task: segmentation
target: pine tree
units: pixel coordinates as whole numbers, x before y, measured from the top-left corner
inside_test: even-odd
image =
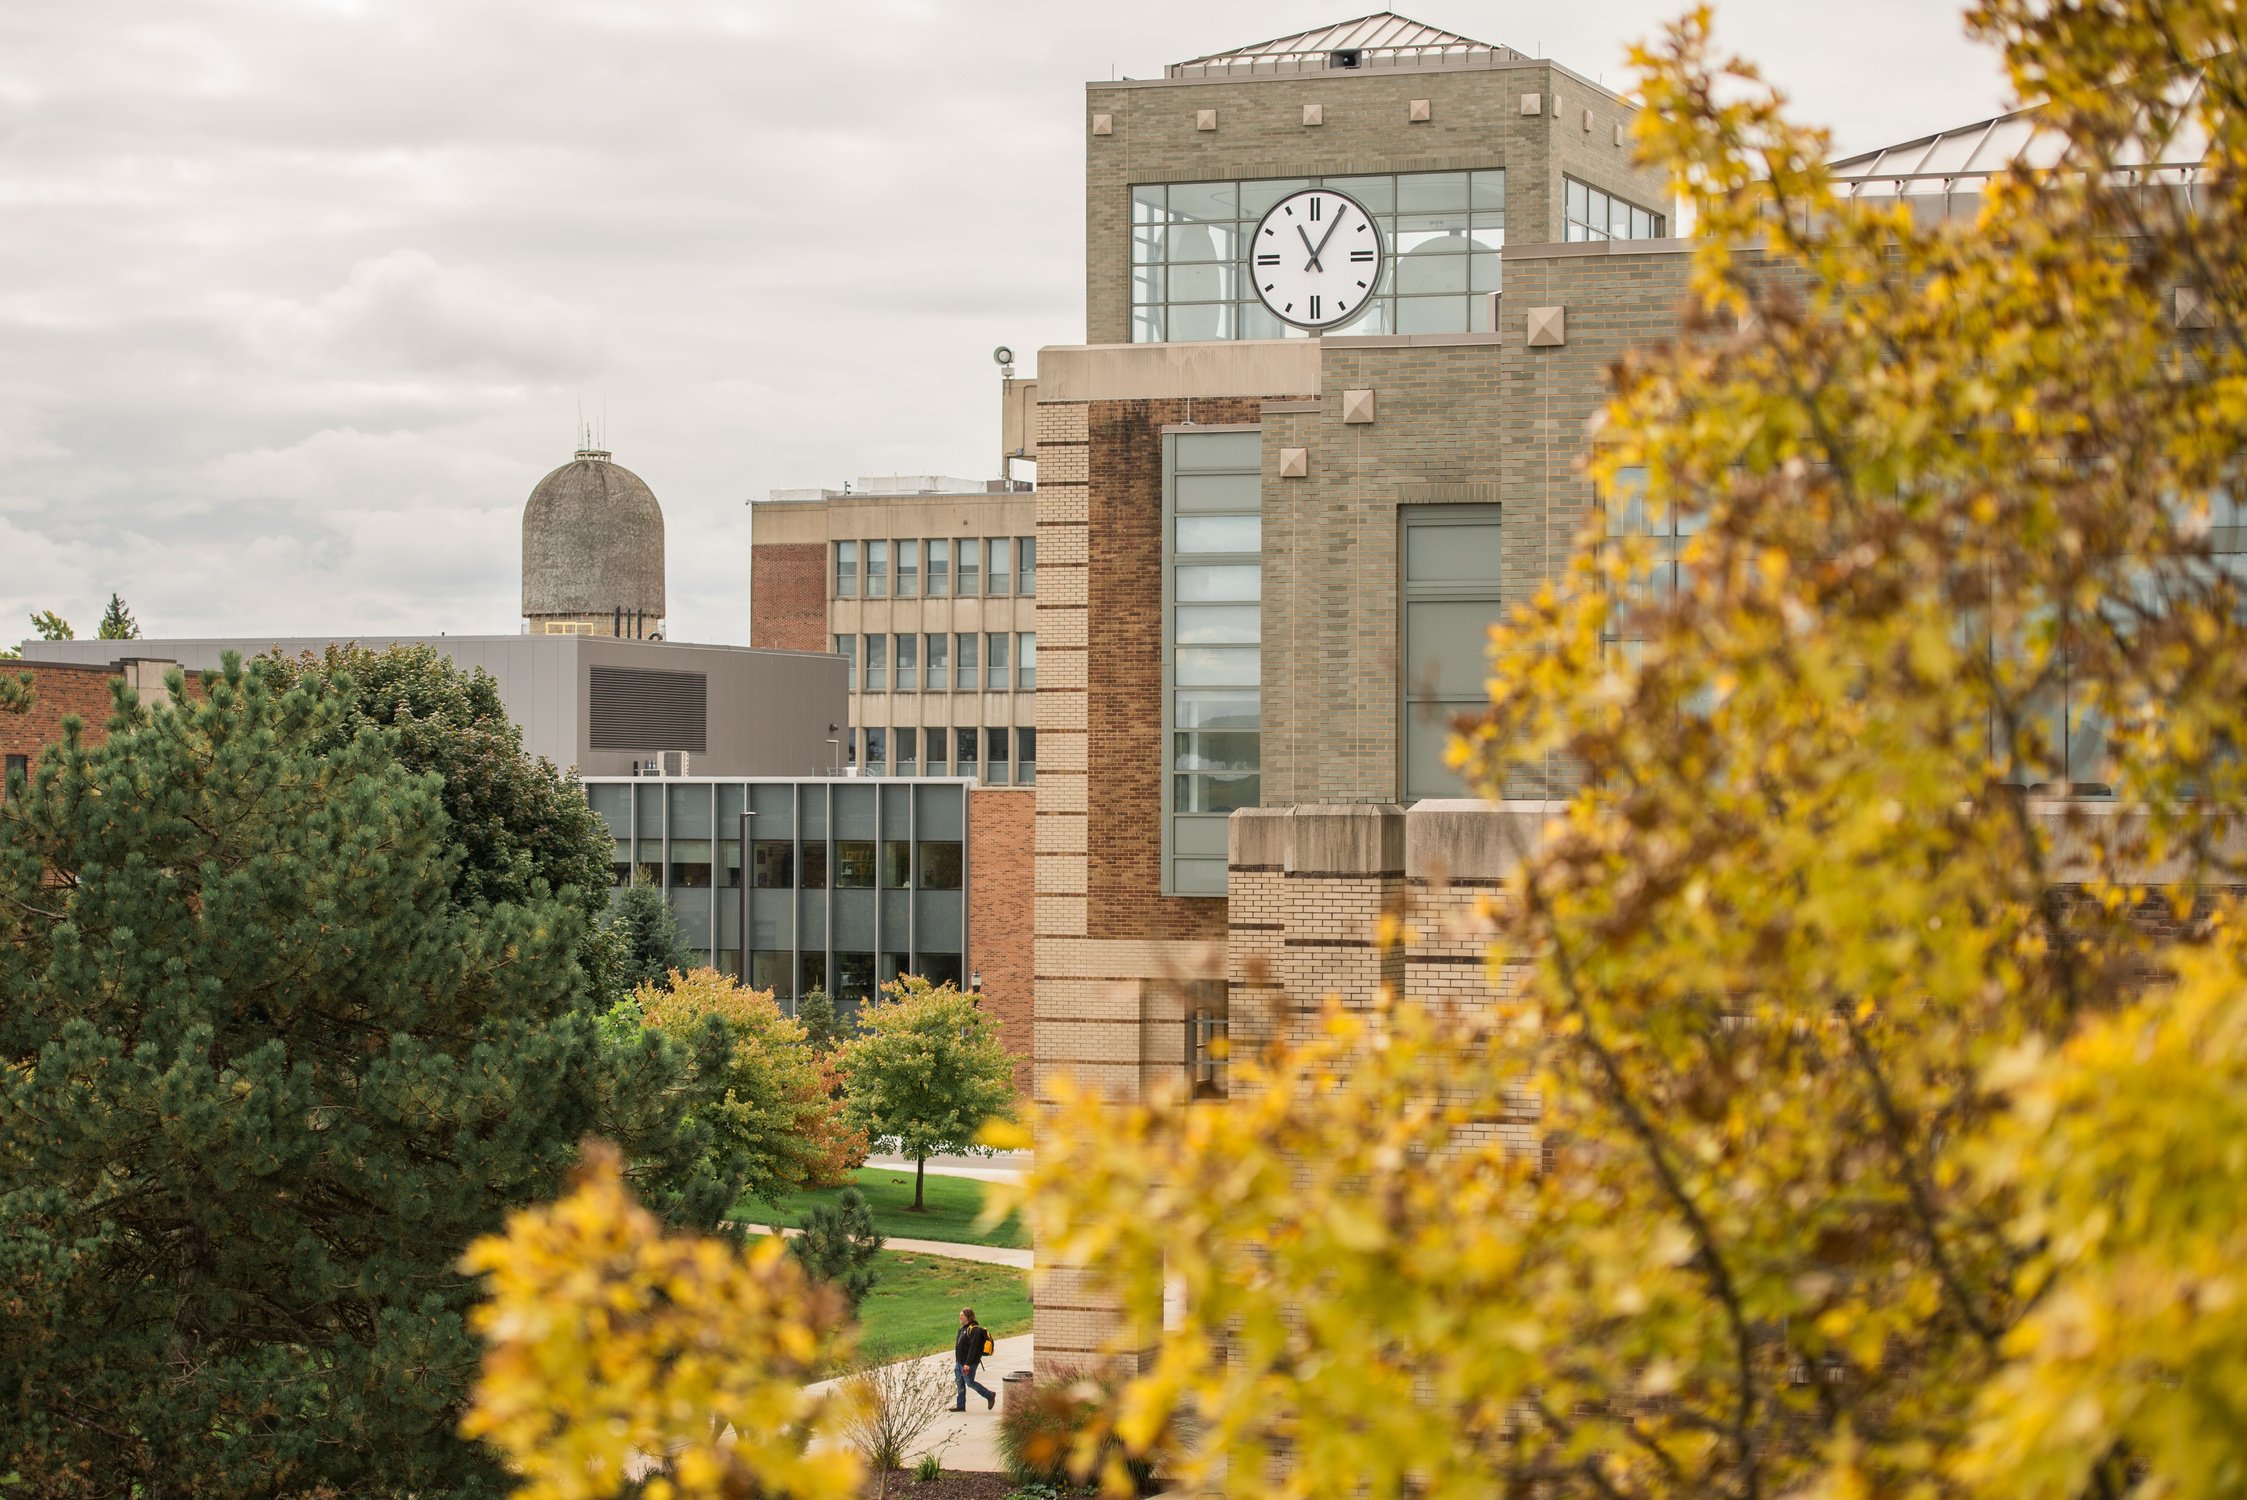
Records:
[[[595,1049],[578,958],[585,920],[552,897],[484,905],[454,898],[462,861],[434,779],[412,774],[382,731],[343,736],[353,706],[328,684],[230,660],[201,699],[117,711],[105,746],[85,748],[71,720],[45,785],[0,804],[0,1433],[0,1451],[31,1493],[498,1495],[508,1485],[490,1456],[455,1433],[479,1350],[462,1322],[475,1288],[455,1267],[470,1238],[497,1229],[507,1209],[552,1194],[595,1117]]]
[[[790,1241],[790,1246],[812,1277],[839,1290],[854,1311],[880,1276],[874,1262],[885,1241],[877,1231],[871,1210],[861,1190],[846,1186],[831,1203],[822,1203],[812,1210],[800,1234]]]
[[[807,1039],[815,1052],[824,1054],[832,1050],[841,1040],[841,1028],[832,998],[822,987],[815,986],[799,999],[796,1018],[805,1030]]]
[[[75,639],[74,628],[53,610],[38,612],[30,616],[31,625],[39,639],[47,641],[62,641]]]
[[[608,930],[620,943],[621,982],[630,990],[644,985],[665,986],[672,971],[683,973],[695,967],[693,956],[683,947],[674,914],[658,889],[648,885],[633,885],[617,895],[608,922]]]
[[[118,594],[113,591],[98,629],[98,638],[105,640],[127,640],[140,638],[141,632],[137,622]]]

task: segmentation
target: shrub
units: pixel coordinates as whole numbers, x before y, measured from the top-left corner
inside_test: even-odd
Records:
[[[843,1427],[848,1441],[858,1449],[886,1495],[890,1475],[904,1467],[907,1457],[951,1407],[951,1378],[933,1361],[911,1360],[860,1371],[845,1382],[851,1413]],[[941,1456],[931,1453],[922,1464],[935,1463],[941,1475]]]
[[[915,1466],[914,1475],[916,1482],[927,1483],[939,1481],[943,1476],[943,1468],[941,1456],[933,1451],[923,1455]]]
[[[1020,1402],[1011,1397],[998,1425],[1000,1459],[1009,1478],[1025,1488],[1017,1494],[1063,1493],[1076,1482],[1097,1478],[1112,1469],[1118,1470],[1137,1495],[1154,1493],[1155,1464],[1150,1460],[1129,1457],[1112,1429],[1117,1386],[1107,1378],[1072,1376],[1036,1381]]]

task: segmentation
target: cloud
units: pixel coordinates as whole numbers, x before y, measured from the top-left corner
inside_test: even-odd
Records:
[[[254,306],[243,320],[243,341],[262,357],[297,367],[343,372],[470,372],[544,381],[580,378],[600,366],[600,349],[591,318],[584,312],[475,268],[447,268],[419,249],[403,248],[355,263],[342,284],[309,303],[277,299]]]

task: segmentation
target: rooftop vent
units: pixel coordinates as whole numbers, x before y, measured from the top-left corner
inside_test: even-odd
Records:
[[[1328,56],[1328,67],[1336,69],[1355,69],[1361,67],[1363,60],[1363,49],[1354,47],[1332,50]]]

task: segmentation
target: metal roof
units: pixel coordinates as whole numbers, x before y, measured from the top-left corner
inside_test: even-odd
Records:
[[[2037,106],[1832,162],[1830,169],[1849,196],[1911,196],[1944,194],[1960,188],[1972,189],[2018,162],[2040,171],[2066,168],[2070,152],[2068,139],[2044,121],[2042,106]],[[2192,183],[2207,157],[2209,143],[2194,114],[2203,80],[2196,73],[2178,78],[2170,91],[2178,122],[2175,132],[2151,151],[2142,137],[2121,155],[2116,166],[2127,173],[2145,173],[2147,182],[2178,184]]]
[[[1349,67],[1333,60],[1337,52],[1357,52],[1359,68],[1378,69],[1478,66],[1531,60],[1515,49],[1479,42],[1387,11],[1167,66],[1166,75],[1169,79],[1318,72]]]

